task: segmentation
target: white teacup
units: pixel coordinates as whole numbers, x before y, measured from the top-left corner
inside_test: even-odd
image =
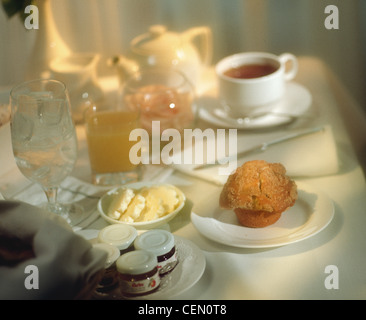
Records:
[[[282,98],[285,92],[286,82],[292,79],[296,76],[298,68],[297,60],[295,56],[289,53],[285,53],[278,56],[270,53],[258,52],[246,52],[232,55],[224,58],[216,64],[216,73],[218,78],[219,98],[226,111],[233,117],[242,117],[258,111],[270,111],[271,104]]]

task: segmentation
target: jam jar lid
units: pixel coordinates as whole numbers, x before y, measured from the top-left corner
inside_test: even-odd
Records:
[[[136,250],[129,252],[122,255],[117,259],[116,265],[118,272],[125,274],[138,275],[147,273],[151,271],[157,267],[157,257],[151,252],[143,250]]]
[[[137,236],[137,230],[133,227],[128,225],[122,224],[113,224],[115,225],[110,225],[104,228],[99,232],[98,237],[99,242],[108,244],[116,246],[119,250],[123,250],[128,248],[133,242]]]
[[[105,263],[105,267],[106,269],[112,265],[120,256],[120,251],[117,247],[104,243],[97,243],[93,244],[93,247],[98,248],[107,252],[107,259]]]
[[[175,245],[174,237],[169,231],[154,229],[156,230],[150,230],[146,232],[139,235],[134,242],[135,249],[140,249],[149,251],[153,253],[158,257],[163,255],[169,252]]]

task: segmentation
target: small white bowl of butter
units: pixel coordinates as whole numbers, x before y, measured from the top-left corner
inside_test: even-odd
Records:
[[[161,183],[138,182],[125,185],[111,190],[101,197],[98,203],[98,210],[103,219],[112,224],[127,224],[139,229],[151,229],[162,225],[168,222],[175,217],[184,206],[186,198],[182,191],[173,185]]]

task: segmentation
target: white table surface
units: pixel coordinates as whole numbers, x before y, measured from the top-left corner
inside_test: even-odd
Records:
[[[302,178],[298,180],[322,191],[332,199],[335,207],[335,215],[328,227],[315,236],[293,244],[278,247],[257,249],[245,248],[236,248],[216,243],[202,236],[190,222],[189,214],[179,215],[170,223],[170,228],[173,233],[192,241],[203,251],[206,259],[206,268],[202,277],[194,286],[173,299],[206,299],[210,300],[245,299],[366,299],[366,237],[365,233],[366,219],[366,184],[361,164],[364,159],[358,159],[356,154],[361,155],[363,143],[366,139],[366,127],[363,114],[333,75],[320,60],[309,57],[302,57],[296,82],[305,86],[311,93],[318,116],[310,122],[296,122],[286,127],[276,128],[276,132],[285,132],[289,128],[303,128],[326,124],[331,126],[335,138],[340,164],[340,172],[329,176]],[[164,180],[179,186],[193,206],[201,201],[222,187],[175,171]],[[80,155],[73,176],[86,182],[90,182],[90,172],[84,128],[78,125],[77,130],[79,141]],[[335,265],[339,272],[339,289],[327,289],[324,282],[328,274],[324,269],[330,265]],[[2,186],[0,190],[4,196],[10,195],[10,183],[6,184],[8,177],[1,180]],[[100,229],[108,224],[100,218],[87,228]],[[256,135],[256,132],[239,131],[239,135]],[[203,129],[209,125],[201,120],[197,125]]]

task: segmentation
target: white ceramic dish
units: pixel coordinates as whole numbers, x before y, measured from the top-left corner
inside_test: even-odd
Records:
[[[178,236],[174,235],[176,248],[178,256],[178,263],[173,271],[163,277],[159,287],[155,292],[140,297],[132,298],[136,300],[164,300],[171,299],[189,289],[198,282],[205,270],[206,262],[204,254],[193,242]]]
[[[191,218],[192,222],[196,229],[203,235],[209,239],[219,243],[235,247],[250,248],[260,248],[280,246],[289,244],[304,240],[315,235],[327,227],[333,218],[334,212],[333,202],[323,193],[305,184],[297,182],[298,188],[298,199],[293,207],[284,212],[279,220],[273,225],[263,228],[249,228],[240,226],[233,211],[221,209],[218,205],[216,201],[204,201],[194,210],[198,213],[191,212]],[[211,195],[211,199],[219,199],[219,195]]]
[[[97,207],[100,214],[103,219],[112,224],[127,224],[132,226],[138,229],[150,229],[155,228],[167,223],[175,217],[181,210],[184,206],[186,198],[182,191],[176,187],[173,186],[179,193],[182,200],[178,207],[170,213],[158,219],[150,221],[144,222],[136,222],[130,223],[117,220],[112,218],[107,215],[107,211],[113,197],[114,193],[121,188],[128,187],[137,190],[146,187],[154,186],[159,185],[165,185],[172,186],[167,184],[161,183],[138,182],[125,185],[122,187],[118,187],[113,189],[109,191],[99,199]]]
[[[253,119],[248,122],[237,122],[236,119],[227,117],[227,121],[224,117],[218,117],[214,112],[215,109],[222,109],[220,102],[217,98],[217,90],[216,88],[210,92],[198,98],[197,103],[199,106],[199,114],[200,118],[218,127],[223,128],[252,129],[257,129],[283,125],[293,121],[294,117],[295,116],[300,118],[310,108],[312,101],[312,97],[310,93],[306,88],[299,84],[294,82],[290,82],[286,84],[286,91],[284,96],[280,101],[273,103],[270,109],[272,113]],[[286,113],[291,114],[291,116],[277,115],[273,113]]]
[[[178,263],[173,271],[163,277],[159,287],[155,292],[140,297],[130,298],[127,299],[156,300],[165,300],[173,298],[189,289],[197,283],[204,273],[206,266],[206,260],[203,252],[191,241],[181,237],[174,235],[176,248],[178,257]],[[89,229],[76,232],[92,243],[96,243],[96,239],[100,230]]]

